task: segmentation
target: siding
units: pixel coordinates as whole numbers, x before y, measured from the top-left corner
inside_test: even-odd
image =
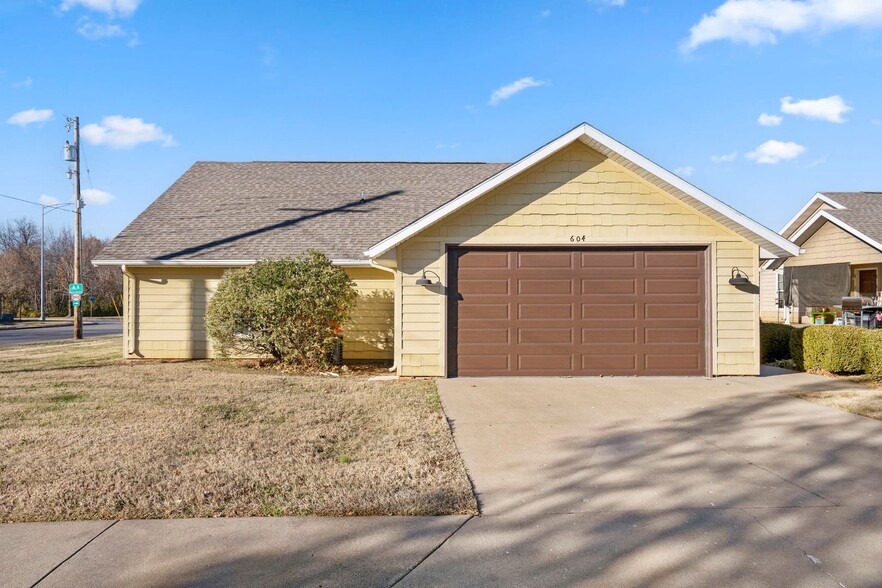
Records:
[[[784,271],[780,269],[776,270],[764,270],[760,269],[760,319],[766,322],[778,322],[783,320],[783,310],[778,308],[777,303],[778,276]]]
[[[169,358],[191,359],[212,357],[212,347],[204,326],[205,309],[226,268],[132,268],[130,272],[134,278],[124,277],[124,295],[126,302],[126,313],[124,323],[124,357]],[[351,360],[391,360],[393,355],[392,323],[393,319],[392,274],[375,269],[347,268],[359,292],[359,298],[350,320],[344,327],[344,358]]]
[[[423,268],[434,271],[447,283],[446,251],[447,245],[586,245],[699,244],[711,246],[711,282],[708,297],[715,302],[712,314],[712,360],[715,375],[758,374],[758,296],[736,290],[728,282],[733,265],[747,271],[753,283],[757,281],[758,247],[582,144],[575,143],[398,247],[397,256],[402,275],[402,323],[400,347],[400,374],[408,376],[445,376],[446,312],[442,286],[422,287],[414,285]],[[570,241],[577,236],[581,242]]]
[[[785,260],[784,267],[791,267],[848,262],[852,264],[869,264],[882,263],[882,253],[856,238],[832,223],[827,222],[818,229],[802,246],[805,252],[796,257]]]

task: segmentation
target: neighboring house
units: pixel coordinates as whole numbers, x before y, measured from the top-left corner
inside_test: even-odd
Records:
[[[800,246],[801,252],[798,257],[766,261],[761,272],[761,315],[764,320],[786,320],[793,323],[808,322],[812,307],[825,306],[831,307],[840,306],[843,296],[859,296],[867,298],[878,298],[882,289],[882,192],[824,192],[815,194],[801,210],[785,225],[780,234]]]
[[[125,277],[125,357],[211,357],[203,319],[206,305],[226,269],[264,259],[296,256],[311,247],[323,251],[354,278],[362,295],[350,323],[344,327],[346,358],[392,360],[401,376],[512,375],[726,375],[759,373],[757,287],[732,286],[728,281],[737,267],[755,283],[760,260],[786,258],[799,252],[793,244],[585,123],[514,163],[197,163],[106,247],[96,264],[121,266]]]

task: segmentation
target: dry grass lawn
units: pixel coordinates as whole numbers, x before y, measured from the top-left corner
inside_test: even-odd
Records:
[[[477,507],[465,470],[445,420],[433,381],[373,381],[357,376],[339,378],[300,376],[222,362],[125,362],[118,359],[122,342],[115,337],[77,342],[0,349],[0,521],[285,515],[433,515],[476,512]]]
[[[788,392],[788,395],[808,400],[820,404],[855,414],[875,419],[882,420],[882,379],[878,376],[865,375],[847,376],[838,376],[826,373],[817,374],[833,378],[850,381],[860,385],[848,390],[833,390],[818,392]]]

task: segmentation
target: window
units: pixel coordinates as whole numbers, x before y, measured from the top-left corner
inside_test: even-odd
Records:
[[[784,279],[783,272],[779,272],[777,275],[777,298],[776,302],[778,308],[784,308]]]

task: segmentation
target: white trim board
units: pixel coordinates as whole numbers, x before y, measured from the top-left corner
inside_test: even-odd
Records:
[[[794,226],[804,214],[810,209],[821,202],[825,203],[836,209],[845,209],[845,206],[835,201],[823,193],[819,192],[812,196],[812,197],[782,228],[779,232],[781,235],[785,235],[789,232],[807,223],[804,221],[799,225]]]
[[[94,266],[122,266],[145,267],[242,267],[256,264],[259,260],[135,260],[106,260],[100,259],[91,261]],[[368,268],[372,267],[370,260],[335,259],[330,261],[335,266],[348,267],[361,267]]]
[[[443,219],[572,143],[579,140],[609,157],[624,160],[625,167],[633,171],[637,168],[660,181],[664,190],[682,199],[751,241],[758,244],[769,257],[786,257],[798,255],[800,249],[785,238],[718,200],[586,123],[582,124],[540,148],[421,218],[372,246],[364,254],[370,258],[374,258],[387,252],[396,246]]]

